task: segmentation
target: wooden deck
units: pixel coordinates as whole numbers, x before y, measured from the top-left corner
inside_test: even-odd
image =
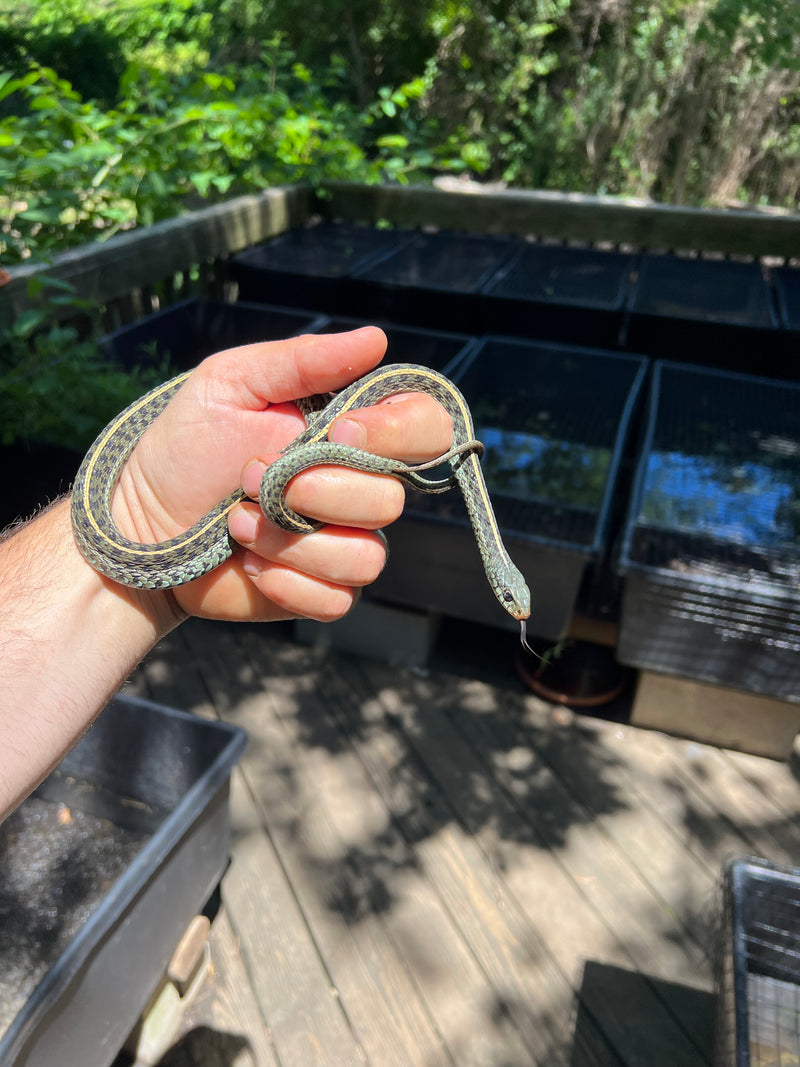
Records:
[[[506,634],[463,627],[446,633],[429,671],[405,670],[294,644],[290,626],[240,627],[191,621],[160,645],[130,681],[133,693],[239,724],[249,731],[250,745],[232,781],[233,861],[223,883],[223,909],[215,923],[216,974],[165,1064],[304,1067],[312,1065],[515,1067],[531,1064],[589,1067],[691,1067],[711,1062],[713,1010],[713,924],[721,864],[735,852],[800,863],[799,768],[702,745],[549,706],[527,692],[513,670],[514,641]]]

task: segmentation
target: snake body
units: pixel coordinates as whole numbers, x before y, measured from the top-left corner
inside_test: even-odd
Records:
[[[495,518],[480,464],[481,444],[475,440],[471,414],[463,395],[449,379],[428,367],[399,363],[378,368],[335,395],[321,410],[311,411],[315,402],[304,405],[308,426],[284,450],[263,476],[258,500],[265,515],[280,528],[307,533],[321,526],[294,512],[285,505],[284,491],[295,474],[318,464],[336,464],[363,471],[390,475],[423,492],[442,492],[457,483],[463,495],[489,583],[502,607],[518,621],[530,615],[530,594],[523,577],[507,553]],[[237,546],[228,533],[227,515],[231,508],[246,497],[240,489],[230,494],[188,530],[167,541],[148,545],[127,539],[116,529],[111,512],[111,501],[119,475],[139,439],[192,373],[187,372],[153,389],[116,416],[100,434],[82,461],[73,489],[72,522],[75,540],[82,554],[95,569],[122,584],[142,588],[171,588],[201,577],[229,558]],[[370,406],[393,394],[409,391],[426,392],[435,398],[451,416],[454,428],[452,449],[434,462],[414,466],[326,441],[332,421],[350,410]],[[452,473],[448,478],[431,480],[418,473],[448,460]]]

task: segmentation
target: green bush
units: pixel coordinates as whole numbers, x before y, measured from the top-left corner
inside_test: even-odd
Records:
[[[149,389],[171,375],[167,363],[125,371],[102,356],[90,332],[70,323],[60,324],[55,319],[67,309],[72,315],[91,318],[93,308],[77,300],[70,287],[52,279],[32,284],[32,296],[47,288],[47,298],[40,309],[26,312],[9,329],[0,331],[0,444],[8,445],[20,440],[58,445],[84,452],[113,416]]]

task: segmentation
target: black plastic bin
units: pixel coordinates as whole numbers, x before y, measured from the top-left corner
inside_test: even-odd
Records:
[[[800,1062],[800,868],[781,867],[756,858],[738,858],[728,864],[724,873],[717,972],[717,1013],[714,1067],[786,1067]]]
[[[182,370],[192,369],[203,359],[219,351],[245,344],[284,339],[311,330],[318,316],[314,312],[245,302],[231,303],[210,299],[190,298],[159,311],[140,321],[109,334],[100,341],[101,352],[128,369],[138,365],[158,362],[168,356],[173,369]]]
[[[629,301],[626,348],[649,355],[736,371],[747,371],[770,377],[799,378],[787,369],[770,291],[759,263],[696,259],[654,255],[642,257],[638,278]]]
[[[636,261],[634,256],[625,253],[558,246],[528,245],[487,283],[481,294],[482,319],[486,331],[595,347],[614,348],[620,346],[626,296]]]
[[[323,222],[312,226],[290,230],[266,243],[233,256],[229,264],[229,275],[239,284],[239,299],[265,303],[316,308],[323,311],[342,313],[347,305],[345,280],[348,275],[409,240],[412,234],[407,230],[384,229],[341,222]]]
[[[791,700],[800,698],[800,385],[662,362],[654,367],[647,429],[621,551],[620,566],[625,576],[618,656],[623,663]]]
[[[778,312],[778,316],[781,328],[787,378],[800,378],[800,267],[783,267],[775,270],[773,276]]]
[[[388,319],[396,322],[470,334],[483,332],[479,293],[488,280],[517,250],[518,242],[510,238],[467,235],[443,232],[418,234],[409,244],[392,252],[369,266],[354,273],[348,295],[351,314]]]
[[[533,601],[530,632],[551,640],[563,636],[570,621],[585,566],[601,554],[625,436],[646,369],[643,358],[595,350],[488,337],[452,375],[473,411],[476,436],[485,444],[484,472],[507,549],[531,586]],[[497,603],[486,580],[461,494],[456,489],[438,497],[410,493],[403,517],[388,530],[392,561],[372,588],[376,597],[500,627],[517,626]]]
[[[382,363],[410,363],[419,364],[439,371],[451,377],[461,362],[478,342],[467,335],[399,326],[395,323],[379,322],[337,317],[323,320],[316,326],[317,332],[328,333],[347,331],[368,325],[379,325],[387,337],[387,350]]]
[[[36,793],[0,826],[0,1062],[5,1067],[65,1067],[108,1067],[157,985],[190,920],[203,909],[219,883],[229,860],[229,785],[231,771],[246,744],[243,730],[137,699],[118,696]]]

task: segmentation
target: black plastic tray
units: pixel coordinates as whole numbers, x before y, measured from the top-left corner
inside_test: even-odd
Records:
[[[322,222],[311,226],[294,229],[263,244],[232,257],[229,264],[230,277],[238,282],[240,299],[273,304],[319,308],[325,311],[342,312],[346,303],[343,281],[348,275],[408,241],[412,235],[407,230],[383,229],[341,222]]]
[[[626,434],[646,369],[645,359],[602,351],[489,337],[483,340],[453,374],[473,412],[476,435],[488,448],[483,462],[488,486],[507,549],[528,580],[533,593],[532,633],[557,640],[568,627],[586,562],[597,559],[605,544],[610,508]],[[513,627],[488,588],[462,498],[456,490],[437,497],[410,493],[405,514],[389,531],[392,560],[372,589],[385,599],[493,625]]]
[[[203,909],[227,867],[229,843],[229,776],[246,743],[243,730],[130,697],[118,696],[38,791],[0,826],[0,909],[1,945],[12,956],[0,960],[0,970],[26,991],[23,1004],[0,1039],[0,1062],[5,1067],[64,1067],[108,1067],[152,994],[192,917]],[[58,842],[59,822],[47,809],[68,813],[69,845]],[[108,888],[100,883],[109,873],[116,878]],[[121,861],[110,856],[110,849],[122,849]],[[95,903],[86,904],[91,887]],[[48,839],[42,826],[53,828]]]
[[[636,258],[626,253],[560,246],[528,245],[487,283],[481,294],[482,318],[487,332],[553,340],[566,343],[614,349],[620,345],[624,318],[624,307]]]
[[[783,327],[800,335],[800,268],[784,267],[775,270],[773,276],[778,306],[779,321]]]
[[[796,380],[800,379],[800,268],[785,267],[774,270],[773,280],[781,332],[784,378]]]
[[[721,260],[711,260],[652,255],[642,257],[638,279],[630,296],[626,334],[626,348],[652,356],[695,363],[728,370],[756,372],[769,377],[787,378],[771,295],[760,264]]]
[[[518,242],[510,238],[438,232],[419,234],[409,243],[352,275],[348,298],[350,314],[388,319],[397,322],[471,334],[483,332],[478,294],[489,279],[518,250]]]
[[[379,325],[386,335],[388,344],[383,363],[412,363],[430,367],[450,377],[476,344],[477,340],[466,335],[401,326],[390,322],[376,322],[349,318],[338,317],[323,319],[315,328],[316,332],[331,333],[351,330],[368,325]]]
[[[318,316],[315,312],[246,302],[231,303],[210,299],[190,298],[159,311],[138,322],[107,335],[100,342],[101,351],[109,358],[129,369],[137,365],[159,362],[168,356],[173,369],[182,370],[192,369],[204,358],[219,351],[245,344],[284,339],[311,330]]]
[[[756,858],[738,858],[728,863],[724,876],[717,982],[718,999],[715,1050],[715,1067],[763,1067],[800,1062],[800,868],[781,867]]]
[[[625,577],[618,657],[624,663],[788,699],[800,699],[800,460],[800,385],[662,362],[654,367],[647,427],[620,556],[620,568]]]

